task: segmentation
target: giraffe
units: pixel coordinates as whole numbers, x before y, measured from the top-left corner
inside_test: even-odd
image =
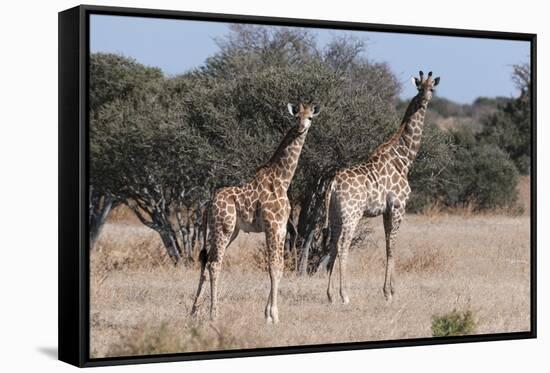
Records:
[[[216,319],[218,306],[217,291],[218,281],[225,250],[237,236],[240,230],[247,232],[265,232],[267,247],[268,268],[271,286],[265,311],[266,323],[275,323],[279,321],[277,302],[278,286],[283,270],[284,241],[286,234],[286,227],[290,212],[290,204],[287,196],[287,192],[296,169],[301,151],[313,118],[320,113],[320,105],[305,105],[301,103],[298,105],[288,104],[288,110],[292,116],[296,118],[296,124],[288,131],[270,160],[256,171],[255,176],[249,183],[239,186],[221,188],[215,192],[205,214],[205,222],[210,228],[209,244],[211,249],[207,252],[206,244],[208,237],[205,229],[204,238],[205,246],[200,252],[201,270],[199,283],[191,314],[196,315],[201,305],[201,298],[204,291],[204,283],[206,279],[206,268],[209,272],[211,289],[211,301],[210,316],[212,320]]]
[[[439,84],[440,78],[432,79],[432,71],[425,80],[421,70],[418,78],[413,76],[412,81],[419,92],[410,102],[400,126],[391,138],[376,149],[366,162],[350,167],[338,170],[328,186],[326,196],[326,226],[330,228],[329,245],[330,254],[327,266],[329,274],[327,293],[329,302],[333,302],[331,291],[331,278],[337,256],[339,258],[340,296],[344,304],[350,303],[346,288],[346,263],[350,245],[356,226],[362,216],[373,217],[382,215],[386,242],[386,266],[383,292],[386,300],[391,301],[394,291],[394,252],[396,235],[405,213],[405,207],[411,191],[408,181],[408,174],[419,150],[427,106],[433,95],[434,87]]]

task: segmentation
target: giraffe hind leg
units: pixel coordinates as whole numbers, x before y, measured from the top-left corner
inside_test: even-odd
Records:
[[[202,305],[202,297],[204,293],[204,285],[206,278],[206,268],[208,259],[207,254],[205,249],[202,249],[199,258],[201,265],[200,277],[199,282],[198,288],[192,308],[191,315],[196,316],[198,312]]]
[[[213,245],[209,254],[207,267],[208,267],[210,277],[211,295],[211,301],[210,316],[211,320],[216,320],[218,313],[218,282],[225,250],[236,237],[238,233],[236,229],[236,217],[231,218],[225,219],[222,224],[219,225],[215,233]]]
[[[199,261],[201,265],[199,283],[197,291],[191,312],[191,316],[197,316],[202,306],[202,302],[205,288],[204,285],[206,281],[206,268],[210,273],[210,257],[208,253],[205,244],[205,247],[201,251],[199,255]],[[233,233],[227,246],[231,244],[238,235],[238,229],[234,229]],[[212,248],[216,245],[211,245]]]
[[[329,260],[327,264],[328,277],[327,296],[330,303],[334,302],[331,292],[332,291],[331,280],[333,271],[337,256],[337,244],[336,240],[337,240],[339,236],[341,231],[341,227],[335,227],[330,230],[331,231],[331,235],[329,239],[330,254]]]
[[[329,261],[327,265],[328,277],[327,295],[329,303],[334,303],[334,300],[331,293],[331,279],[336,259],[336,255],[330,254],[331,256],[330,255]]]

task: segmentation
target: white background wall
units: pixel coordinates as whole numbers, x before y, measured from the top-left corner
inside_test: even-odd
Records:
[[[79,4],[74,1],[4,1],[0,13],[0,166],[0,363],[0,370],[7,372],[35,369],[42,372],[71,369],[68,365],[56,361],[57,329],[57,12]],[[545,123],[549,116],[548,103],[549,75],[545,69],[550,64],[550,21],[542,1],[416,1],[374,1],[340,0],[331,2],[284,0],[260,1],[256,0],[146,1],[131,0],[109,1],[95,0],[93,4],[183,10],[395,24],[527,32],[538,33],[538,177],[539,201],[538,206],[539,336],[537,340],[513,341],[298,355],[150,365],[115,368],[119,371],[160,371],[217,372],[228,369],[244,372],[304,369],[321,372],[349,370],[386,371],[458,372],[483,370],[505,372],[548,369],[550,347],[547,302],[549,275],[547,247],[550,240],[548,228],[550,200],[542,186],[549,185],[550,138]]]

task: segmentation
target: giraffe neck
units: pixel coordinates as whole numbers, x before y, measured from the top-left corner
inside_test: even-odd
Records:
[[[299,132],[298,127],[292,127],[287,133],[274,154],[265,166],[271,168],[284,189],[287,190],[294,175],[305,139],[307,134],[307,130]]]
[[[407,109],[401,125],[396,134],[394,145],[404,162],[403,169],[409,170],[416,157],[420,147],[422,132],[423,132],[424,122],[428,101],[423,99],[421,95],[419,94],[412,99]]]

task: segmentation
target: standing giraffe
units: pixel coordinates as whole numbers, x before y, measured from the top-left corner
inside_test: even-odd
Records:
[[[329,247],[330,255],[327,268],[329,272],[327,295],[330,302],[332,302],[331,289],[331,277],[336,258],[339,257],[340,275],[340,294],[343,304],[349,303],[346,287],[346,262],[350,245],[358,222],[363,215],[370,217],[383,215],[386,244],[386,270],[383,291],[387,300],[391,300],[394,293],[393,273],[394,269],[394,258],[393,253],[397,231],[404,216],[406,204],[411,190],[408,181],[408,174],[419,150],[427,106],[433,95],[434,87],[438,85],[440,78],[432,79],[432,71],[425,80],[424,75],[420,70],[420,79],[413,76],[412,80],[419,93],[411,100],[402,123],[395,134],[386,142],[377,148],[366,162],[337,171],[327,190],[327,223],[330,229]]]
[[[287,192],[296,169],[300,155],[312,118],[319,114],[320,109],[318,105],[288,104],[289,113],[296,118],[297,124],[288,131],[274,154],[266,164],[258,169],[252,181],[242,186],[222,188],[216,191],[205,214],[206,223],[210,228],[210,250],[207,254],[206,244],[200,254],[201,271],[198,289],[192,310],[192,315],[196,315],[201,305],[201,298],[204,290],[203,286],[206,279],[205,268],[209,271],[211,287],[211,305],[210,314],[212,320],[217,317],[217,284],[225,250],[237,236],[240,230],[247,232],[265,232],[267,247],[267,258],[271,287],[265,311],[266,322],[277,323],[279,321],[277,303],[278,286],[283,270],[284,241],[286,234],[286,227],[290,211],[290,204],[287,196]],[[204,242],[207,243],[206,230]]]

